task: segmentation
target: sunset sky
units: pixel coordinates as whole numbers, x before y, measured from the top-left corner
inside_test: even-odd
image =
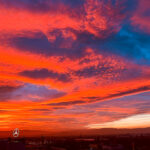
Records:
[[[0,0],[0,131],[6,131],[18,128],[21,130],[33,130],[56,131],[83,129],[108,128],[127,128],[150,127],[150,0]]]

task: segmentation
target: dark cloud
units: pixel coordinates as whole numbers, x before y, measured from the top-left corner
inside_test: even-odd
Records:
[[[44,13],[50,11],[54,10],[51,8],[55,7],[56,9],[56,6],[48,0],[43,0],[45,1],[41,0],[13,0],[15,1],[7,0],[2,0],[0,3],[2,5],[8,8],[11,7],[9,8],[23,9],[34,12],[40,13]]]
[[[18,101],[28,99],[28,100],[36,102],[39,101],[47,100],[61,97],[65,95],[66,93],[62,91],[57,91],[59,90],[48,88],[50,87],[42,86],[38,86],[31,84],[25,84],[21,86],[0,86],[0,101],[8,101],[13,100]]]
[[[82,97],[83,99],[87,99],[92,101],[93,100],[99,100],[100,98],[101,97],[96,97],[92,96],[94,97]]]
[[[58,107],[60,106],[56,107],[58,106],[54,107],[51,109],[57,110],[61,109],[65,109],[67,108],[63,106],[62,108],[62,106]]]
[[[97,49],[97,53],[98,52],[111,55],[113,54],[121,56],[133,61],[139,64],[150,64],[150,50],[149,52],[150,46],[150,37],[148,34],[144,33],[136,32],[132,29],[128,27],[124,27],[116,34],[111,34],[105,38],[97,38],[93,35],[87,32],[81,32],[83,31],[78,32],[68,28],[64,30],[74,33],[73,34],[78,38],[74,40],[70,37],[67,38],[63,36],[63,31],[60,29],[56,29],[50,32],[49,34],[57,38],[53,41],[50,41],[44,34],[40,32],[32,33],[33,35],[32,37],[28,37],[28,35],[24,34],[21,36],[19,35],[13,36],[8,39],[3,39],[6,40],[7,44],[20,50],[33,53],[40,54],[47,56],[57,56],[73,58],[79,58],[86,55],[86,48],[89,47],[93,48],[94,50]],[[6,42],[2,41],[2,44]]]
[[[94,45],[97,48],[102,42],[100,40],[109,36],[117,32],[116,29],[120,28],[121,20],[124,20],[122,16],[123,12],[121,13],[119,8],[117,5],[118,0],[111,2],[106,1],[102,0],[103,5],[100,3],[96,3],[92,4],[92,1],[83,0],[82,2],[78,0],[61,0],[63,1],[57,0],[53,1],[45,0],[44,1],[40,0],[18,0],[10,1],[12,0],[8,0],[0,2],[9,6],[24,8],[33,10],[42,11],[54,11],[57,15],[57,13],[61,13],[66,9],[64,8],[61,10],[59,7],[61,3],[62,3],[70,8],[67,12],[67,15],[79,14],[79,16],[74,16],[78,19],[85,18],[84,22],[88,22],[80,25],[79,29],[73,29],[70,25],[70,29],[68,26],[62,28],[58,26],[57,28],[53,29],[53,31],[49,31],[49,35],[45,36],[42,32],[36,33],[31,33],[33,37],[29,37],[26,35],[16,35],[15,37],[11,37],[7,43],[11,46],[23,51],[34,53],[42,54],[48,56],[54,55],[61,56],[74,57],[72,58],[80,57],[84,56],[86,47]],[[100,21],[99,16],[105,17],[104,22],[106,21],[106,29],[101,29]],[[75,41],[72,37],[64,37],[63,32],[70,33],[77,37]],[[88,7],[86,8],[77,10],[77,12],[72,12],[72,8],[77,6]],[[56,38],[54,41],[50,41],[48,36],[52,36],[52,35]],[[97,13],[93,12],[92,8],[95,9]],[[98,18],[93,17],[96,15]],[[87,19],[91,16],[89,20]],[[92,24],[92,20],[94,20]],[[100,2],[100,0],[97,1]],[[68,45],[70,46],[65,46]]]
[[[64,5],[69,6],[67,7],[66,8],[66,9],[70,9],[68,8],[69,7],[72,8],[77,8],[83,6],[83,4],[85,0],[82,1],[78,0],[12,0],[14,1],[10,0],[1,0],[0,3],[3,6],[7,8],[11,8],[22,9],[30,11],[36,13],[34,12],[39,13],[44,13],[48,12],[61,11],[61,10],[63,6]]]
[[[145,92],[150,90],[150,86],[142,86],[144,87],[140,87],[138,88],[125,91],[116,93],[115,94],[111,94],[107,96],[103,97],[93,97],[95,96],[91,97],[82,97],[83,100],[72,101],[66,102],[54,103],[50,103],[46,105],[53,106],[65,106],[74,105],[83,104],[87,104],[91,103],[105,100],[110,99],[116,98],[118,97],[127,96],[131,94],[132,95],[142,92]],[[149,106],[148,107],[149,109]]]
[[[94,76],[98,79],[102,78],[109,79],[107,78],[112,79],[118,81],[124,81],[135,78],[140,77],[142,74],[142,70],[139,68],[135,68],[131,69],[127,66],[122,67],[122,65],[118,65],[116,68],[116,66],[112,66],[112,64],[106,61],[107,62],[101,62],[101,60],[99,60],[99,64],[94,66],[86,67],[82,69],[75,71],[70,72],[75,76],[79,77],[80,78],[87,78],[94,77]],[[85,60],[83,60],[82,63],[85,62],[89,63],[91,61],[87,59]],[[109,57],[109,55],[106,55],[106,57]],[[96,81],[95,84],[96,86]],[[105,55],[104,56],[105,58]],[[118,62],[119,64],[119,61]]]
[[[54,103],[47,104],[47,105],[52,106],[66,106],[73,105],[82,104],[86,102],[79,100],[76,101],[70,101],[66,102]]]
[[[115,94],[111,94],[105,98],[109,98],[118,97],[131,94],[135,94],[141,92],[145,92],[150,90],[150,86],[142,86],[144,87],[140,87],[138,88],[125,91],[116,93]]]
[[[52,118],[32,118],[27,120],[32,121],[38,121],[43,122],[41,121],[48,122],[53,122],[55,120]]]
[[[128,112],[126,113],[115,112],[111,111],[113,112],[105,111],[100,111],[96,113],[100,116],[106,117],[110,117],[111,116],[112,121],[119,120],[123,118],[129,117],[135,114],[136,113],[130,114]]]
[[[65,82],[69,82],[71,79],[69,75],[70,74],[64,74],[55,72],[45,69],[41,69],[37,70],[33,70],[29,71],[27,70],[19,73],[19,75],[31,78],[37,79],[41,79],[50,78],[54,79],[58,81]]]
[[[118,93],[110,94],[108,96],[100,97],[92,97],[94,96],[90,97],[81,97],[89,103],[91,102],[102,101],[107,99],[111,99],[119,97],[131,95],[136,94],[141,92],[145,92],[150,91],[150,86],[145,86],[141,87],[134,89],[129,90],[120,92],[118,90]]]
[[[62,117],[64,118],[58,118],[57,121],[61,123],[68,123],[66,124],[71,123],[77,123],[77,119],[73,118],[68,118]]]
[[[20,35],[10,36],[3,40],[2,44],[6,42],[7,42],[7,44],[20,50],[37,54],[41,54],[47,56],[61,56],[61,57],[65,56],[73,58],[76,58],[84,56],[85,52],[86,43],[84,43],[80,40],[81,39],[73,41],[72,37],[65,38],[62,32],[65,30],[67,33],[67,31],[75,33],[74,32],[72,29],[67,29],[69,28],[61,30],[62,29],[56,29],[50,32],[49,33],[50,36],[54,36],[56,38],[52,41],[48,40],[48,37],[46,36],[41,32],[25,32]],[[31,34],[32,36],[33,37],[29,37],[28,34]]]
[[[112,72],[111,69],[111,67],[107,67],[101,66],[97,67],[99,66],[91,66],[93,67],[88,67],[81,70],[79,70],[73,73],[77,76],[82,77],[88,78],[86,77],[98,76],[96,75],[100,76],[104,75],[106,73]]]
[[[16,35],[16,37],[11,37],[8,42],[9,42],[10,45],[17,48],[25,51],[29,51],[34,53],[47,54],[51,52],[52,50],[53,52],[53,50],[50,43],[47,38],[43,33],[39,32],[33,33],[31,31],[31,34],[33,34],[33,37],[23,36]]]
[[[12,97],[13,92],[14,92],[20,88],[22,87],[20,86],[10,86],[6,85],[4,86],[0,86],[0,101],[6,101],[11,99]]]
[[[43,86],[39,86],[32,84],[26,84],[20,88],[12,93],[12,98],[14,98],[16,100],[22,100],[27,99],[34,102],[40,101],[53,99],[61,97],[65,95],[66,94],[65,92],[50,88],[51,87]]]
[[[83,108],[80,109],[72,107],[72,108],[60,110],[58,110],[52,113],[56,114],[54,115],[61,114],[69,114],[72,115],[70,114],[75,115],[86,114],[90,114],[91,115],[96,112],[95,110],[81,109]],[[79,106],[79,105],[78,104],[78,106]]]
[[[87,0],[56,0],[12,0],[1,0],[0,3],[2,5],[8,8],[10,7],[11,8],[25,9],[30,11],[39,12],[46,12],[56,10],[56,11],[59,10],[59,5],[63,5],[67,6],[71,8],[75,8],[83,6],[87,1]],[[124,11],[133,9],[133,6],[137,5],[135,4],[136,0],[125,0],[124,2],[124,6],[128,6],[129,7],[125,7],[122,13],[124,13]],[[115,7],[116,3],[117,5],[118,0],[113,0],[109,1],[109,4],[113,5]],[[106,0],[102,0],[104,4],[108,4],[108,1]]]
[[[0,86],[0,94],[3,93],[12,92],[20,87],[16,86]]]

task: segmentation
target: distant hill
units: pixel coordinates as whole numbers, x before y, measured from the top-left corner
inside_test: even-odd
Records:
[[[62,136],[77,135],[106,135],[121,134],[145,134],[150,133],[150,127],[148,128],[142,128],[128,129],[124,129],[108,128],[96,129],[82,130],[70,131],[62,132],[58,134],[55,135],[59,135]]]
[[[72,136],[89,135],[104,135],[121,134],[145,134],[150,133],[150,127],[148,128],[143,128],[127,129],[121,129],[111,128],[95,129],[79,130],[68,131],[58,132],[57,133],[55,132],[39,131],[32,130],[28,130],[20,131],[20,137],[29,137],[46,136]],[[5,138],[12,137],[12,131],[0,131],[0,138]]]

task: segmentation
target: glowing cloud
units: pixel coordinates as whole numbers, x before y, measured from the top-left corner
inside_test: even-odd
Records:
[[[144,0],[140,1],[135,5],[135,1],[125,0],[86,0],[82,1],[78,0],[35,0],[4,0],[0,2],[0,100],[0,128],[3,130],[10,130],[15,127],[29,130],[33,128],[37,130],[45,129],[51,131],[58,131],[67,130],[66,125],[70,124],[69,130],[74,129],[79,129],[103,127],[114,127],[118,128],[127,127],[145,127],[150,125],[146,120],[149,116],[149,106],[148,95],[150,88],[150,39],[148,1]],[[143,124],[137,124],[137,120],[143,118]]]

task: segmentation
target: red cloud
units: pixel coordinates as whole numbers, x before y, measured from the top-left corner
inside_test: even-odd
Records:
[[[98,37],[103,37],[110,34],[115,31],[118,31],[121,22],[124,18],[124,15],[123,15],[119,13],[122,9],[122,5],[118,3],[118,0],[114,5],[109,2],[105,3],[105,1],[96,0],[96,1],[91,0],[87,0],[83,6],[81,9],[81,7],[76,10],[68,7],[63,4],[59,4],[59,10],[47,12],[45,13],[33,13],[33,12],[22,9],[17,9],[12,7],[7,9],[7,8],[2,6],[1,4],[0,17],[1,22],[0,26],[0,30],[2,31],[13,32],[13,33],[18,32],[25,31],[23,30],[30,31],[28,30],[34,31],[38,30],[41,31],[47,35],[48,31],[52,31],[55,29],[60,29],[62,30],[66,28],[70,28],[81,32],[85,32],[85,31]],[[69,33],[63,32],[65,38],[69,34],[74,37],[73,33]],[[52,35],[48,38],[52,39]],[[76,14],[81,14],[79,15],[74,15]],[[117,6],[117,11],[116,9]]]

